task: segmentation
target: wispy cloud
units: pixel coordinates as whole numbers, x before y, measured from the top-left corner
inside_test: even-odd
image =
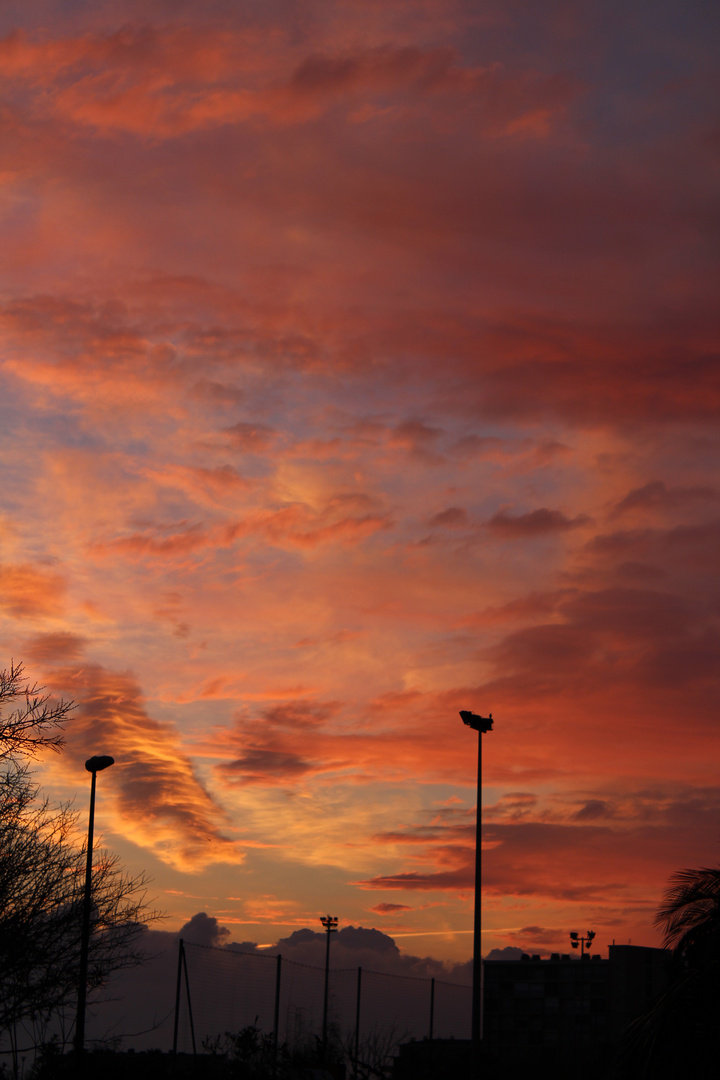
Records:
[[[228,818],[199,779],[190,759],[182,750],[178,733],[169,725],[153,719],[147,712],[139,687],[129,676],[93,665],[55,671],[52,681],[71,694],[78,705],[67,733],[66,764],[77,768],[94,753],[110,753],[116,758],[116,767],[107,777],[115,798],[120,827],[124,833],[142,846],[147,846],[163,861],[180,869],[191,872],[213,863],[239,863],[244,857],[236,843],[222,832]]]

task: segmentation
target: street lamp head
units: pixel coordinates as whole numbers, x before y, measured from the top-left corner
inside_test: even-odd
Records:
[[[85,762],[85,766],[86,770],[92,773],[95,773],[103,770],[114,764],[114,758],[106,755],[102,755],[100,756],[93,756]]]
[[[481,733],[485,733],[493,729],[493,720],[491,712],[486,719],[468,710],[461,710],[460,715],[464,724]]]
[[[330,933],[336,930],[338,925],[338,918],[335,917],[329,916],[320,917],[321,922],[327,932]]]

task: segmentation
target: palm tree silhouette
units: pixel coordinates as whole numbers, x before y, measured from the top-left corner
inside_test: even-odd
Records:
[[[625,1052],[626,1075],[654,1080],[664,1080],[682,1075],[716,1076],[718,1057],[718,1015],[720,1011],[720,868],[682,869],[671,876],[656,915],[655,926],[664,932],[664,947],[672,951],[669,987],[656,1001],[648,1012],[629,1027]]]
[[[664,931],[664,946],[671,949],[691,966],[699,966],[709,961],[716,962],[720,957],[720,867],[694,870],[687,869],[676,872],[670,879],[655,920],[655,926]]]

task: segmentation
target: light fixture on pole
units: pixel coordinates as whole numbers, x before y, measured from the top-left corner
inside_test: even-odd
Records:
[[[105,755],[92,757],[85,762],[85,768],[92,774],[87,849],[86,870],[82,918],[80,962],[77,1011],[74,1045],[75,1053],[78,1060],[82,1057],[84,1050],[85,1019],[90,929],[91,897],[92,891],[92,868],[96,774],[114,764],[114,758]]]
[[[326,948],[325,971],[324,993],[323,1016],[322,1039],[322,1046],[323,1062],[327,1057],[328,1015],[329,968],[330,940],[332,933],[337,931],[338,927],[338,918],[328,915],[319,918],[326,932]]]
[[[473,1080],[479,1075],[481,1028],[481,981],[482,971],[481,948],[481,881],[482,823],[481,817],[482,783],[482,735],[493,729],[492,713],[486,719],[468,710],[462,710],[460,715],[465,725],[478,732],[477,799],[476,816],[475,875],[473,958],[472,1018],[471,1032],[472,1036],[472,1062]]]
[[[570,932],[571,945],[574,949],[581,948],[581,959],[583,958],[586,942],[589,948],[591,943],[596,935],[594,931],[587,931],[586,936],[581,936],[576,932]]]
[[[586,996],[589,989],[585,984],[585,966],[582,962],[579,971],[579,981],[577,991],[579,1011],[576,1018],[576,1022],[579,1026],[576,1030],[576,1039],[582,1040],[586,1033],[585,1025],[589,1020],[590,1001]],[[583,962],[586,942],[588,948],[596,935],[594,931],[589,930],[584,937],[575,932],[570,932],[571,945],[573,949],[581,948],[581,960]]]

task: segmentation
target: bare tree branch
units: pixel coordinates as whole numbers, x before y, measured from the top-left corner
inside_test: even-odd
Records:
[[[25,675],[23,665],[12,661],[9,669],[0,670],[0,760],[27,758],[44,749],[59,750],[63,744],[62,728],[74,706],[74,702],[54,699],[44,692],[44,687],[29,682]],[[9,704],[15,706],[8,715],[4,715],[4,709]]]

